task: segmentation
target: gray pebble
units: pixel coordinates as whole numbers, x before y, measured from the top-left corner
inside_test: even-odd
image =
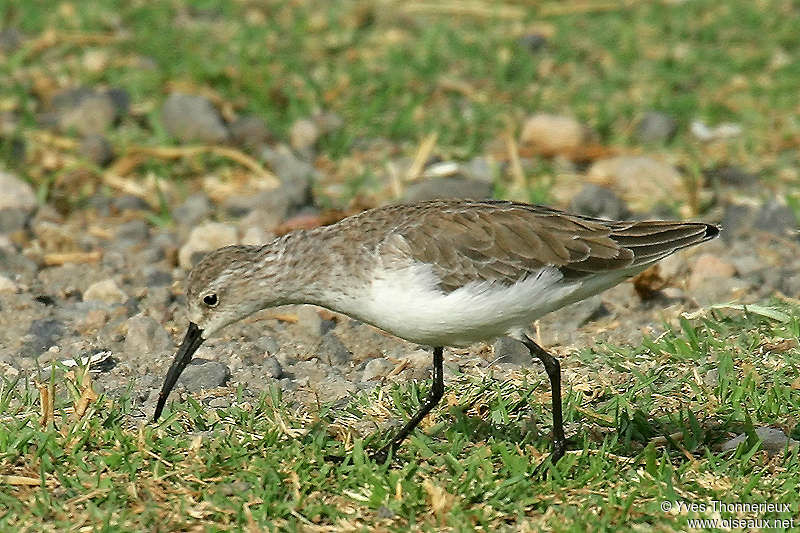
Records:
[[[587,184],[581,190],[572,200],[570,206],[570,210],[579,214],[587,216],[619,220],[628,217],[630,213],[624,200],[618,196],[615,192],[610,189],[592,184]]]
[[[59,320],[48,318],[33,320],[24,339],[23,345],[20,350],[20,354],[24,357],[36,357],[57,343],[61,337],[65,334],[65,327]]]
[[[143,199],[134,195],[126,194],[114,198],[111,203],[113,208],[119,211],[150,211],[151,209],[150,205]]]
[[[230,403],[227,398],[221,397],[217,397],[210,400],[208,406],[214,408],[225,408],[230,406]]]
[[[267,127],[263,119],[254,115],[245,115],[240,117],[231,124],[229,128],[232,140],[238,145],[248,148],[256,147],[267,142],[272,138],[272,134]]]
[[[114,152],[112,146],[105,137],[99,134],[91,134],[84,137],[81,141],[79,148],[79,153],[84,157],[101,167],[105,166],[113,160],[114,156]]]
[[[329,330],[322,338],[317,350],[319,359],[328,364],[333,365],[343,365],[348,363],[352,358],[352,354],[335,333]]]
[[[208,99],[202,96],[174,92],[167,97],[161,109],[161,116],[164,127],[168,133],[183,143],[195,142],[221,143],[228,139],[229,133],[220,115]]]
[[[10,232],[22,228],[33,213],[37,205],[36,196],[31,185],[11,173],[0,171],[0,207],[0,232]]]
[[[129,354],[148,359],[155,355],[159,355],[173,350],[174,346],[171,336],[167,332],[159,323],[149,316],[143,314],[139,314],[128,319],[126,323],[127,331],[125,338],[125,351]]]
[[[791,447],[796,447],[800,442],[796,440],[789,438],[781,429],[768,427],[760,427],[755,429],[755,433],[762,442],[762,447],[769,455],[773,455],[784,450],[787,444]],[[746,441],[747,435],[743,433],[736,437],[727,441],[720,446],[721,451],[727,451],[735,449],[742,443]]]
[[[107,93],[97,92],[87,88],[80,88],[60,92],[53,98],[52,106],[56,114],[55,120],[62,131],[74,131],[85,136],[102,133],[109,129],[117,118],[117,109],[114,101]]]
[[[753,184],[758,182],[759,178],[758,174],[747,171],[737,166],[720,166],[713,168],[704,170],[703,175],[709,180],[713,182],[718,182],[725,185],[738,186],[744,186]]]
[[[283,374],[283,370],[278,360],[274,357],[267,357],[261,365],[264,370],[264,375],[267,377],[277,379],[281,378]]]
[[[196,358],[187,366],[179,379],[179,383],[187,388],[188,392],[196,392],[225,385],[231,375],[230,371],[226,365],[220,362]]]
[[[387,359],[383,358],[376,358],[369,361],[365,366],[362,376],[362,381],[369,381],[385,377],[390,372],[394,369],[395,365]]]
[[[678,125],[677,121],[672,117],[663,113],[657,112],[648,112],[642,118],[637,125],[636,130],[636,135],[638,140],[643,143],[661,143],[670,141],[676,134]]]
[[[135,219],[121,224],[117,227],[116,237],[117,241],[123,241],[125,247],[142,242],[148,238],[150,233],[150,226],[143,220]]]
[[[202,193],[196,193],[187,197],[182,204],[173,210],[173,216],[178,223],[187,227],[192,227],[208,218],[212,212],[212,207],[211,203],[206,195]]]
[[[797,230],[798,222],[791,208],[778,202],[773,200],[765,204],[756,214],[754,222],[754,227],[760,230],[786,237],[797,237]]]
[[[322,320],[314,306],[306,305],[302,305],[296,309],[296,315],[298,319],[297,326],[302,331],[315,338],[319,338],[322,333]]]

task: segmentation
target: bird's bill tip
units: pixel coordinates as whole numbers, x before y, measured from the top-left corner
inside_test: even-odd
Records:
[[[181,344],[167,373],[161,390],[159,395],[153,419],[155,423],[160,416],[170,393],[185,367],[191,362],[193,355],[203,342],[203,330],[198,327],[194,322],[190,322],[187,331]]]

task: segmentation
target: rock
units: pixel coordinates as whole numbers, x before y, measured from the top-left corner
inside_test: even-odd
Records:
[[[125,211],[150,211],[151,209],[150,205],[142,198],[131,194],[123,194],[125,195],[116,196],[112,201],[113,208],[120,212]]]
[[[127,114],[130,108],[130,104],[131,98],[129,92],[123,88],[110,88],[105,93],[112,102],[114,106],[117,120],[118,120]]]
[[[352,354],[335,333],[329,331],[323,335],[319,345],[316,350],[320,360],[330,365],[346,365],[352,358]]]
[[[149,238],[150,228],[147,222],[139,219],[135,219],[123,223],[118,226],[116,232],[116,238],[119,243],[125,247],[142,242]]]
[[[0,207],[0,233],[14,232],[24,226],[36,208],[37,204],[36,196],[31,185],[11,173],[0,171]]]
[[[97,165],[103,167],[110,163],[114,159],[114,154],[112,146],[104,136],[97,134],[90,134],[83,138],[79,147],[79,153],[83,156]]]
[[[262,245],[270,241],[274,238],[274,234],[269,233],[260,227],[248,227],[242,234],[241,244],[248,245]]]
[[[789,438],[781,429],[768,427],[760,427],[755,429],[755,433],[761,441],[761,448],[766,451],[770,456],[782,451],[787,447],[796,447],[800,445],[800,441]],[[743,433],[736,437],[727,441],[720,446],[721,451],[727,451],[736,449],[739,445],[747,440],[747,435]]]
[[[234,143],[247,148],[251,148],[259,146],[271,140],[272,134],[267,127],[265,122],[259,117],[254,115],[244,115],[235,120],[229,127],[231,138]]]
[[[263,368],[265,376],[270,378],[277,379],[281,378],[283,375],[283,370],[278,360],[274,357],[269,357],[264,360],[261,366]]]
[[[720,166],[702,171],[707,180],[720,183],[725,185],[738,186],[745,186],[754,184],[758,182],[759,178],[758,174],[747,171],[737,166]]]
[[[209,100],[202,96],[185,94],[173,91],[166,99],[161,110],[161,116],[163,124],[168,133],[183,143],[197,142],[216,143],[224,142],[229,138],[229,133],[221,117]]]
[[[8,55],[17,50],[22,42],[23,38],[21,33],[17,28],[10,27],[0,30],[0,54]]]
[[[433,362],[433,356],[431,352],[427,350],[423,350],[416,350],[401,357],[408,361],[409,366],[414,369],[424,369],[426,370],[432,368]]]
[[[646,143],[662,143],[671,141],[676,134],[678,125],[676,119],[663,113],[651,111],[646,113],[638,123],[636,127],[636,136],[639,142]]]
[[[104,309],[90,309],[79,323],[78,327],[81,333],[85,334],[98,331],[101,328],[108,322],[110,316],[108,311]]]
[[[319,314],[313,306],[307,305],[302,305],[297,308],[296,313],[298,320],[297,324],[300,329],[311,336],[317,339],[319,339],[322,333],[321,328],[322,320]]]
[[[570,210],[579,214],[587,216],[618,220],[627,218],[630,214],[626,204],[615,192],[610,189],[592,184],[586,184],[576,196],[572,200],[570,206]]]
[[[414,202],[444,198],[483,199],[492,198],[492,185],[486,182],[458,177],[444,177],[424,179],[416,182],[407,187],[403,194],[403,200],[407,202]]]
[[[65,326],[59,321],[54,319],[47,318],[33,320],[29,328],[27,333],[23,338],[23,344],[20,350],[20,354],[24,357],[37,357],[52,346],[56,345],[58,341],[65,333]]]
[[[797,237],[798,222],[791,208],[774,200],[767,203],[759,209],[755,216],[753,224],[756,229],[785,237]]]
[[[697,289],[703,283],[710,279],[723,278],[732,278],[736,273],[735,267],[731,264],[719,258],[717,255],[706,253],[699,256],[693,265],[687,288],[691,290]]]
[[[314,147],[321,135],[320,129],[315,122],[309,119],[299,119],[294,122],[290,128],[289,134],[290,144],[293,149],[302,153],[309,151]]]
[[[179,384],[185,386],[189,392],[198,392],[202,390],[223,386],[226,384],[231,375],[230,371],[226,365],[221,362],[196,358],[184,370],[178,381]]]
[[[96,282],[90,285],[83,294],[83,301],[100,301],[109,304],[121,304],[127,301],[129,297],[119,287],[114,280],[109,278],[101,281]]]
[[[18,289],[17,284],[7,277],[1,274],[0,275],[0,293],[16,293]]]
[[[211,215],[212,210],[212,206],[207,196],[203,193],[196,193],[187,197],[182,204],[173,210],[173,216],[177,223],[183,226],[192,227],[206,219]]]
[[[74,131],[81,135],[86,136],[96,134],[101,134],[111,127],[118,116],[115,102],[108,93],[97,92],[87,88],[78,88],[64,91],[54,96],[51,103],[56,115],[55,118],[59,128],[63,131]]]
[[[213,222],[209,222],[194,228],[191,232],[187,241],[180,249],[178,255],[180,266],[185,269],[189,269],[196,264],[197,258],[196,253],[209,252],[228,245],[236,244],[238,240],[237,232],[235,227],[227,224]]]
[[[497,339],[493,342],[494,363],[509,363],[524,366],[533,366],[534,359],[531,355],[529,350],[520,342],[510,337],[504,336]]]
[[[609,187],[618,192],[631,208],[637,212],[645,212],[650,211],[660,202],[670,202],[677,196],[683,195],[685,191],[683,179],[678,171],[670,165],[645,156],[620,156],[611,158],[599,160],[592,165],[587,174],[590,182]]]
[[[220,397],[216,397],[209,401],[209,407],[216,408],[226,408],[230,406],[230,402],[226,398]]]
[[[534,53],[538,52],[544,48],[548,41],[547,36],[539,33],[531,33],[522,36],[518,39],[518,43],[521,48],[529,52]]]
[[[520,139],[521,148],[531,151],[536,154],[548,156],[559,154],[570,156],[590,138],[589,130],[582,124],[573,118],[564,116],[542,113],[530,116],[524,123]]]
[[[154,268],[146,274],[146,283],[147,287],[160,287],[169,286],[173,281],[173,277],[171,273],[155,268]]]
[[[395,365],[387,359],[383,358],[376,358],[369,361],[365,366],[362,376],[362,381],[368,381],[385,377],[394,369]]]
[[[724,229],[721,234],[721,238],[727,242],[731,242],[733,238],[750,229],[754,215],[753,209],[749,205],[734,204],[728,203],[725,206],[721,224]]]
[[[125,337],[125,352],[142,357],[149,357],[155,355],[160,355],[166,352],[171,352],[174,348],[170,335],[156,320],[142,313],[130,318],[124,323],[127,330]]]

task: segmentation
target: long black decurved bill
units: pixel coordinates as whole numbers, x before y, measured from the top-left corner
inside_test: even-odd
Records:
[[[153,419],[154,423],[158,420],[161,414],[170,393],[182,372],[192,359],[194,353],[204,341],[202,335],[203,331],[195,323],[190,322],[188,329],[184,338],[166,375],[164,383],[160,392]]]

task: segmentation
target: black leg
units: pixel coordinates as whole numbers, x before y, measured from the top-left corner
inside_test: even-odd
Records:
[[[443,396],[444,391],[443,370],[443,347],[434,347],[433,354],[434,358],[433,365],[433,380],[432,387],[425,402],[421,407],[398,432],[392,439],[392,440],[372,455],[372,459],[379,463],[385,463],[390,452],[393,452],[414,429],[425,416],[436,406]]]
[[[526,335],[521,341],[528,348],[532,355],[538,358],[543,364],[550,381],[551,386],[552,406],[553,428],[553,451],[551,456],[551,460],[554,464],[564,455],[566,446],[563,424],[562,409],[561,386],[560,365],[557,359],[547,352]]]

